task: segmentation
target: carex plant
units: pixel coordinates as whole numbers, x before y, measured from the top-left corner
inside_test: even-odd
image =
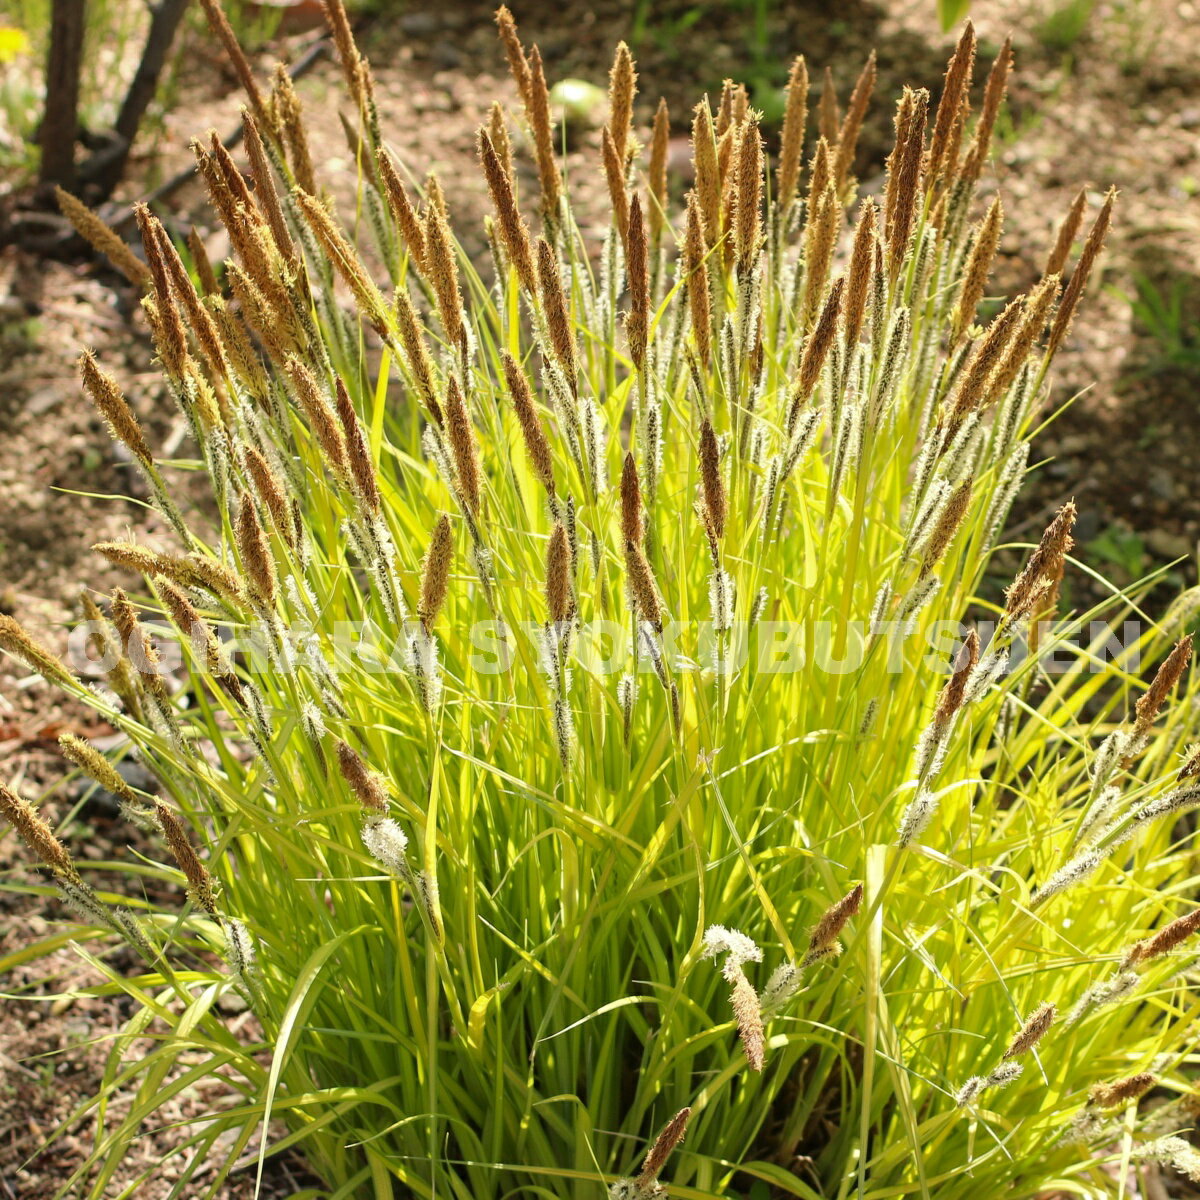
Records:
[[[646,133],[635,122],[636,66],[619,46],[596,171],[612,202],[600,240],[584,235],[567,193],[542,58],[502,8],[496,17],[521,107],[492,109],[477,146],[493,209],[471,258],[455,238],[453,202],[433,175],[419,185],[391,152],[340,0],[328,0],[358,186],[339,218],[317,173],[287,71],[260,84],[213,0],[206,11],[245,87],[245,170],[214,137],[194,150],[232,256],[214,266],[196,236],[178,249],[152,213],[138,210],[144,263],[86,210],[67,211],[140,287],[165,380],[192,429],[194,462],[162,462],[113,378],[85,352],[82,385],[147,479],[161,534],[96,550],[145,579],[141,594],[84,597],[92,667],[78,672],[6,616],[0,644],[112,724],[156,782],[142,792],[85,740],[63,741],[69,763],[120,799],[160,854],[83,868],[31,799],[1,791],[3,810],[78,917],[78,949],[134,1004],[99,1094],[75,1116],[94,1125],[93,1151],[63,1190],[104,1197],[124,1150],[170,1099],[213,1072],[227,1080],[227,1100],[185,1131],[175,1195],[218,1196],[233,1165],[298,1144],[332,1196],[718,1197],[760,1189],[801,1197],[1108,1195],[1118,1163],[1153,1158],[1196,1172],[1189,1142],[1194,870],[1185,815],[1200,802],[1196,675],[1188,673],[1194,593],[1154,623],[1123,593],[1095,612],[1060,612],[1076,508],[1065,501],[1003,594],[983,587],[1045,410],[1048,368],[1070,330],[1111,220],[1111,192],[1088,226],[1081,192],[1031,289],[982,317],[1004,216],[987,183],[990,141],[1012,62],[1007,42],[976,89],[974,32],[963,32],[934,106],[927,90],[903,91],[882,193],[856,197],[855,142],[873,100],[873,59],[844,105],[828,85],[809,122],[806,63],[793,64],[780,143],[769,155],[744,89],[732,83],[688,114],[694,184],[681,205],[669,191],[667,106]],[[128,870],[186,883],[186,901],[171,911],[100,874]],[[211,480],[211,504],[199,515],[179,500],[186,466]],[[233,1032],[216,1003],[240,992],[257,1022]],[[1110,629],[1139,628],[1114,649]]]

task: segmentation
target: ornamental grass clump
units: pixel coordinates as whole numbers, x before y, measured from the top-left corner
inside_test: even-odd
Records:
[[[492,211],[478,240],[486,270],[457,242],[455,201],[432,175],[419,187],[391,150],[340,0],[326,0],[346,85],[345,125],[359,172],[355,209],[331,203],[285,70],[261,85],[218,9],[205,5],[247,91],[247,175],[215,137],[195,143],[196,161],[233,253],[215,268],[195,238],[185,260],[151,211],[137,213],[147,266],[143,307],[213,500],[203,519],[172,500],[184,464],[163,462],[111,377],[85,352],[84,388],[146,476],[165,531],[151,543],[106,542],[95,549],[145,580],[137,594],[84,597],[92,665],[60,659],[9,617],[0,617],[0,647],[111,722],[155,785],[115,789],[159,853],[124,864],[187,888],[173,910],[130,880],[111,890],[93,882],[124,863],[82,864],[29,798],[0,790],[2,810],[79,916],[79,949],[133,1005],[99,1094],[75,1115],[95,1131],[91,1152],[62,1192],[103,1197],[125,1150],[165,1102],[215,1071],[229,1097],[185,1132],[173,1196],[220,1196],[233,1165],[298,1145],[331,1196],[731,1196],[1098,1196],[1117,1189],[1106,1161],[1193,1164],[1186,1141],[1196,945],[1189,812],[1199,806],[1198,678],[1190,663],[1194,592],[1149,623],[1133,590],[1083,613],[1063,609],[1076,509],[1067,497],[1034,548],[1004,547],[1001,535],[1046,409],[1047,372],[1076,315],[1113,211],[1111,192],[1072,264],[1084,203],[1072,207],[1040,281],[984,317],[1004,211],[980,192],[1012,59],[1006,42],[972,113],[975,35],[965,29],[939,95],[905,89],[881,195],[857,195],[855,138],[875,98],[872,59],[842,113],[830,83],[810,123],[806,63],[792,65],[781,147],[765,136],[741,84],[640,129],[636,64],[622,45],[611,73],[611,115],[591,170],[606,181],[612,209],[598,245],[583,234],[564,178],[543,63],[503,7],[496,16],[522,112],[492,110],[476,141]],[[665,149],[672,130],[691,129],[694,185],[672,196]],[[67,739],[67,761],[110,790],[113,770],[86,741]],[[234,990],[256,1020],[230,1027],[216,1005]]]

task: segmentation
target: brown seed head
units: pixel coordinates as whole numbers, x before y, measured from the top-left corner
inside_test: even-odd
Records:
[[[641,548],[632,541],[627,541],[625,547],[626,570],[631,606],[638,617],[652,626],[656,631],[661,632],[663,625],[663,615],[661,602],[650,565]]]
[[[818,110],[818,132],[831,145],[836,143],[841,124],[841,119],[835,86],[831,70],[827,65],[823,72],[823,78]]]
[[[155,801],[155,814],[172,855],[187,881],[189,897],[207,913],[214,918],[218,917],[209,873],[195,852],[181,822],[161,801]]]
[[[302,107],[286,66],[281,63],[275,67],[271,103],[287,152],[296,184],[307,193],[315,195],[316,186],[310,151],[302,117]]]
[[[501,237],[510,260],[526,293],[532,297],[536,294],[535,280],[528,227],[518,210],[510,176],[487,130],[480,129],[478,137],[480,158],[483,171],[498,218]]]
[[[1111,1083],[1098,1083],[1089,1090],[1089,1098],[1094,1105],[1101,1108],[1114,1108],[1128,1101],[1137,1099],[1156,1085],[1157,1079],[1152,1073],[1142,1072]]]
[[[552,498],[555,494],[555,488],[550,447],[534,404],[532,393],[525,375],[519,364],[508,351],[502,351],[503,363],[507,385],[521,429],[527,452],[534,473]]]
[[[973,629],[968,636],[955,662],[954,669],[940,695],[934,719],[940,725],[945,725],[962,706],[967,684],[978,662],[980,653],[980,641],[977,631]]]
[[[622,165],[634,151],[631,127],[637,76],[632,56],[626,43],[622,40],[617,46],[613,65],[610,71],[609,99],[610,107],[610,118],[609,125],[618,155]]]
[[[276,530],[287,544],[292,545],[294,541],[290,505],[281,482],[269,462],[257,448],[248,445],[243,452],[243,467],[253,483],[256,492],[267,511]]]
[[[375,467],[365,435],[343,380],[338,376],[335,386],[336,407],[344,438],[349,467],[349,472],[355,491],[364,507],[371,513],[379,513],[381,504]],[[272,515],[275,520],[275,509],[271,505]],[[276,518],[277,526],[283,531]]]
[[[0,650],[23,662],[50,681],[63,682],[73,681],[73,676],[57,657],[33,638],[15,619],[6,614],[0,614]]]
[[[211,30],[221,43],[248,98],[255,116],[260,122],[269,123],[267,109],[250,65],[218,0],[201,0],[202,7]]]
[[[692,190],[687,197],[687,214],[684,250],[684,264],[689,314],[697,351],[703,366],[707,369],[711,354],[711,298],[701,210],[696,193]]]
[[[54,834],[50,827],[31,804],[0,784],[0,812],[9,822],[32,853],[59,878],[67,881],[78,882],[80,877],[68,851]]]
[[[761,1072],[764,1065],[765,1039],[762,1017],[757,993],[739,967],[732,980],[731,1003],[740,1038],[748,1063],[752,1070]]]
[[[517,85],[520,97],[528,110],[531,100],[531,81],[530,68],[511,13],[507,7],[502,5],[496,12],[495,17],[499,35],[504,45],[511,72]]]
[[[479,454],[474,431],[464,397],[456,375],[452,373],[448,376],[446,403],[446,417],[450,443],[457,477],[459,499],[463,505],[473,516],[478,515],[480,509],[482,484]]]
[[[235,529],[238,549],[243,568],[249,580],[251,591],[260,607],[269,608],[273,606],[276,594],[276,580],[273,560],[268,542],[259,520],[252,496],[248,492],[242,494]]]
[[[794,59],[789,73],[777,176],[778,204],[785,209],[795,198],[799,182],[807,118],[808,71],[803,54]]]
[[[1167,658],[1160,666],[1148,689],[1136,702],[1135,734],[1141,736],[1149,733],[1163,705],[1182,677],[1191,659],[1193,644],[1192,635],[1188,634],[1176,644]]]
[[[956,344],[962,339],[973,322],[979,302],[983,296],[999,244],[1003,223],[1003,210],[1001,200],[997,195],[975,233],[970,254],[963,275],[963,281],[951,322],[951,343]]]
[[[926,175],[932,186],[939,186],[947,179],[956,166],[955,157],[968,102],[976,51],[976,36],[972,23],[968,19],[946,70],[942,93],[936,113],[930,145]]]
[[[160,335],[166,344],[160,348],[165,364],[181,363],[188,355],[187,336],[171,286],[171,281],[162,253],[162,246],[158,234],[161,224],[145,204],[139,203],[133,206],[153,282]]]
[[[1194,778],[1200,776],[1200,745],[1189,747],[1187,758],[1179,772],[1179,779]]]
[[[1005,356],[1006,351],[1021,325],[1026,305],[1026,297],[1016,297],[993,321],[983,336],[978,340],[964,369],[954,395],[949,426],[949,436],[956,432],[968,415],[982,406],[991,393],[989,380]]]
[[[489,111],[487,131],[495,153],[515,195],[516,186],[512,155],[512,148],[504,110],[499,102],[493,102]]]
[[[285,371],[292,385],[292,392],[304,413],[307,424],[319,444],[329,467],[339,480],[346,481],[350,476],[346,447],[336,415],[322,386],[305,363],[291,355],[284,364]]]
[[[252,112],[243,107],[242,114],[246,150],[255,185],[254,196],[266,220],[276,247],[284,259],[291,264],[298,263],[298,253],[288,229],[279,195],[276,189],[272,167],[256,121]]]
[[[958,531],[969,509],[972,491],[972,481],[969,477],[951,495],[930,536],[923,553],[921,572],[922,577],[928,576],[941,560]]]
[[[1079,230],[1087,204],[1087,189],[1081,187],[1059,229],[1054,246],[1048,258],[1044,271],[1044,275],[1062,274]]]
[[[647,232],[639,198],[636,192],[630,202],[627,256],[627,274],[631,307],[626,319],[626,331],[634,364],[640,371],[644,366],[649,332],[650,292]]]
[[[833,178],[833,158],[829,142],[822,136],[817,143],[810,165],[807,205],[810,225],[812,220],[812,215],[823,198]]]
[[[763,161],[762,142],[757,122],[752,119],[743,128],[740,141],[736,183],[735,222],[735,247],[739,272],[748,273],[752,268],[760,247],[761,233],[761,206]]]
[[[814,391],[826,359],[835,339],[846,279],[840,276],[831,287],[821,310],[820,316],[807,341],[803,352],[793,405],[797,405],[807,400]]]
[[[651,202],[649,217],[652,236],[656,244],[660,241],[665,224],[665,215],[668,203],[668,165],[670,132],[669,113],[665,99],[660,98],[653,124],[648,172]]]
[[[444,418],[434,385],[434,367],[426,345],[424,328],[418,317],[405,286],[398,286],[394,297],[398,328],[409,370],[415,382],[421,399],[432,419],[440,427],[444,425]]]
[[[571,586],[571,553],[569,541],[565,527],[556,521],[547,546],[545,585],[548,614],[551,623],[558,625],[567,620],[572,607]]]
[[[1076,310],[1093,267],[1102,249],[1111,221],[1112,212],[1117,193],[1113,187],[1107,194],[1104,203],[1090,232],[1077,265],[1066,287],[1053,324],[1047,346],[1047,355],[1052,356],[1068,333]]]
[[[318,200],[297,186],[293,194],[307,221],[329,258],[354,295],[362,314],[380,335],[387,335],[389,324],[383,298],[366,271],[356,253],[325,206]]]
[[[1073,501],[1069,501],[1056,514],[1029,560],[1012,585],[1006,589],[1005,617],[1010,621],[1022,619],[1029,614],[1039,595],[1039,586],[1055,578],[1074,543],[1071,534],[1077,514],[1077,509]]]
[[[144,287],[152,281],[149,269],[133,252],[122,237],[96,214],[73,195],[56,185],[54,189],[55,197],[61,211],[78,233],[95,249],[106,256],[115,268],[132,284],[138,287]]]
[[[84,771],[111,794],[130,803],[137,803],[133,791],[107,758],[88,742],[68,732],[59,737],[59,747],[64,757]]]
[[[380,147],[377,157],[380,176],[388,204],[410,258],[416,268],[423,274],[428,273],[428,262],[424,228],[400,176],[394,160],[385,148]]]
[[[388,810],[388,797],[382,778],[368,767],[362,757],[345,741],[339,741],[337,748],[337,759],[340,772],[363,808],[372,813],[386,814]]]
[[[720,538],[724,534],[727,517],[727,499],[721,470],[719,446],[711,423],[705,418],[700,428],[699,451],[702,489],[706,514],[716,536]]]
[[[366,98],[361,94],[361,57],[355,43],[348,15],[341,0],[321,0],[325,16],[337,53],[337,57],[351,92],[362,109]]]
[[[810,214],[805,232],[805,278],[801,317],[802,328],[809,328],[818,314],[835,253],[843,212],[834,184],[830,180],[816,207]]]
[[[78,361],[84,387],[94,405],[106,422],[114,438],[123,443],[137,459],[147,466],[153,465],[153,457],[137,419],[112,376],[100,370],[91,351],[84,351]]]
[[[602,131],[602,156],[613,215],[613,220],[624,246],[628,246],[628,201],[625,171],[615,142],[607,125]]]
[[[807,959],[814,961],[824,956],[833,947],[849,919],[860,911],[864,890],[860,882],[850,892],[827,909],[812,930],[809,941]]]
[[[561,202],[561,181],[554,153],[549,97],[540,51],[535,44],[529,53],[530,89],[526,105],[527,118],[534,135],[535,149],[542,199],[543,217],[556,222]]]
[[[681,1110],[668,1122],[648,1151],[641,1170],[635,1182],[639,1194],[652,1195],[652,1188],[673,1150],[683,1141],[692,1109],[686,1107]]]
[[[1005,1060],[1019,1056],[1031,1050],[1043,1037],[1050,1027],[1056,1015],[1056,1007],[1050,1003],[1044,1003],[1028,1019],[1002,1055]]]
[[[896,144],[888,163],[888,178],[885,214],[885,234],[889,251],[890,272],[894,278],[905,256],[916,213],[921,186],[921,174],[929,96],[925,88],[915,91],[907,88],[896,115]]]
[[[438,313],[449,345],[457,350],[465,346],[464,312],[452,235],[445,215],[442,191],[435,177],[430,175],[427,185],[428,202],[425,217],[425,231],[430,281],[436,297]]]
[[[721,238],[720,214],[721,186],[716,142],[711,111],[706,97],[695,106],[692,130],[692,148],[696,193],[704,223],[705,242],[710,247],[714,246]]]
[[[1165,926],[1149,939],[1136,943],[1127,956],[1125,961],[1126,967],[1149,961],[1169,953],[1200,929],[1200,908],[1190,913],[1174,920]]]
[[[110,608],[113,622],[121,641],[123,651],[134,667],[141,682],[151,694],[161,701],[166,701],[167,693],[158,655],[152,639],[145,631],[140,621],[136,610],[122,589],[116,588],[112,591]]]
[[[1005,394],[1029,357],[1044,331],[1059,290],[1059,276],[1051,275],[1044,278],[1027,298],[1023,308],[1020,322],[1004,355],[989,381],[981,407],[988,408]]]
[[[833,163],[833,176],[840,192],[844,190],[854,161],[859,137],[876,80],[877,71],[875,50],[872,50],[859,76],[847,107],[846,114],[839,131]]]
[[[1004,98],[1013,61],[1012,38],[1009,34],[989,72],[983,104],[962,174],[971,182],[978,180],[988,155],[992,135],[997,117]]]
[[[567,301],[558,258],[554,250],[544,238],[538,238],[537,245],[537,267],[541,299],[552,346],[570,386],[575,387],[578,372],[575,337],[568,313]]]
[[[418,607],[418,615],[425,630],[428,634],[443,606],[448,592],[449,575],[453,554],[453,534],[448,516],[442,513],[435,527],[429,549],[424,560],[421,591]]]
[[[623,461],[620,490],[621,504],[621,528],[623,542],[641,546],[644,536],[644,528],[640,485],[635,461],[632,452],[627,452]]]
[[[849,267],[845,298],[845,342],[848,352],[857,342],[865,321],[870,294],[876,241],[875,229],[876,211],[874,203],[869,198],[862,201]]]

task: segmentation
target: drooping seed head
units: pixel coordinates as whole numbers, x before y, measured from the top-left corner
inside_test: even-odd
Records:
[[[814,962],[825,956],[836,943],[843,929],[851,917],[859,913],[864,892],[863,886],[860,882],[847,894],[828,908],[814,927],[810,935],[807,957],[808,962]]]
[[[132,284],[138,287],[144,287],[152,281],[149,269],[133,252],[123,238],[94,212],[73,195],[56,185],[54,189],[55,197],[61,211],[78,233],[95,249],[106,256],[112,264]]]
[[[79,358],[79,368],[84,387],[93,403],[106,422],[114,438],[122,442],[139,461],[148,466],[152,465],[153,457],[145,438],[139,422],[114,379],[99,368],[91,351],[84,351]]]
[[[211,917],[218,917],[212,886],[210,874],[196,853],[179,818],[160,801],[155,801],[155,814],[173,858],[187,880],[189,897]]]
[[[1089,1090],[1089,1098],[1092,1104],[1101,1108],[1114,1108],[1129,1101],[1138,1099],[1157,1084],[1156,1076],[1146,1071],[1109,1083],[1098,1083]]]
[[[386,814],[388,810],[387,792],[381,777],[368,767],[362,756],[345,741],[339,741],[337,748],[337,756],[339,771],[364,809],[371,813]]]
[[[34,807],[6,787],[0,784],[0,813],[13,827],[19,836],[33,854],[60,879],[71,881],[79,881],[79,874],[69,853]]]

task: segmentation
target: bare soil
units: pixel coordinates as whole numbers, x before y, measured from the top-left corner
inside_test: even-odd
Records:
[[[988,187],[1003,194],[1007,221],[993,290],[1008,295],[1033,283],[1076,188],[1086,183],[1094,206],[1110,183],[1121,188],[1119,213],[1104,262],[1057,367],[1053,408],[1077,397],[1038,439],[1042,467],[1013,513],[1012,538],[1035,538],[1054,507],[1073,495],[1080,506],[1079,551],[1118,585],[1179,558],[1158,598],[1195,579],[1200,520],[1200,400],[1200,65],[1195,58],[1200,12],[1193,0],[1098,1],[1082,34],[1068,39],[1054,20],[1063,0],[980,0],[971,7],[981,42],[981,76],[1008,30],[1015,32],[1018,65]],[[87,551],[92,543],[134,530],[140,540],[169,547],[170,534],[142,503],[139,479],[80,394],[73,363],[87,345],[121,381],[156,443],[187,453],[182,420],[157,379],[147,330],[128,288],[99,263],[45,260],[11,245],[0,254],[0,606],[61,647],[82,587],[136,586]],[[878,49],[880,76],[857,167],[865,190],[877,188],[890,139],[891,103],[904,82],[938,87],[952,38],[939,32],[931,1],[771,4],[765,29],[754,28],[749,5],[654,4],[652,29],[640,33],[630,5],[618,0],[530,0],[513,5],[525,38],[540,42],[552,78],[579,77],[603,86],[615,41],[633,41],[641,76],[637,117],[646,126],[661,93],[681,138],[697,91],[749,74],[756,104],[770,112],[791,55],[802,51],[818,72],[828,63],[843,102],[870,47]],[[68,947],[1,980],[4,993],[69,992],[68,1000],[0,1000],[0,1199],[45,1200],[84,1156],[91,1134],[85,1120],[38,1154],[55,1129],[94,1089],[126,1011],[120,1002],[77,994],[99,980]],[[375,67],[384,129],[415,178],[436,170],[462,230],[480,229],[487,196],[475,162],[474,134],[494,98],[515,109],[515,96],[491,22],[491,4],[414,4],[369,20],[363,44]],[[175,106],[139,153],[119,199],[128,203],[188,163],[190,136],[235,128],[239,102],[233,79],[206,36],[190,29]],[[65,729],[103,738],[93,719],[5,659],[0,662],[0,757],[5,781],[37,797],[63,775],[53,743]],[[162,1160],[135,1195],[152,1200],[167,1193],[178,1167],[171,1154],[221,1087],[184,1094],[143,1138],[111,1185],[112,1196]],[[0,956],[45,931],[64,914],[54,899],[23,890],[39,881],[8,833],[0,837]],[[318,162],[334,190],[353,189],[353,165],[337,116],[342,84],[337,66],[325,59],[300,82]],[[85,859],[129,856],[138,838],[101,800],[84,804],[69,785],[46,802]],[[600,222],[607,206],[596,134],[584,131],[571,145],[567,172],[582,213]],[[214,257],[225,253],[195,182],[170,197],[177,228],[201,227]],[[306,1184],[301,1164],[288,1160],[272,1165],[266,1196],[287,1196]],[[303,30],[259,49],[264,72],[274,54],[298,54],[313,36]],[[1079,605],[1095,598],[1094,585],[1073,571],[1067,599]],[[1177,1181],[1154,1178],[1146,1200],[1183,1194]],[[235,1176],[225,1194],[238,1199],[253,1192],[252,1172]]]

